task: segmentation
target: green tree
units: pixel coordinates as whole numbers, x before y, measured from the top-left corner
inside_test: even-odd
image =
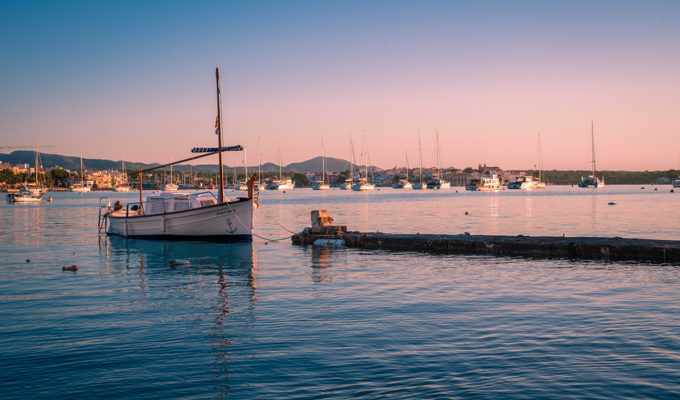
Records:
[[[53,186],[66,187],[69,176],[68,172],[60,168],[55,168],[50,171],[49,178]]]
[[[299,173],[293,173],[293,174],[292,178],[295,183],[296,188],[297,187],[303,187],[308,185],[308,180],[306,176],[306,175]]]

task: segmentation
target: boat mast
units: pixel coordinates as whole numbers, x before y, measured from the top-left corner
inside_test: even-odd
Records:
[[[418,139],[419,141],[419,181],[422,185],[422,155],[421,136],[421,132],[419,127]]]
[[[366,181],[368,184],[368,157],[366,141],[366,131],[364,128],[364,151],[365,167]]]
[[[538,181],[541,182],[542,180],[542,156],[541,141],[540,132],[538,135],[538,159],[539,157],[538,164],[538,169],[539,167],[538,176]]]
[[[280,145],[277,145],[279,158],[279,179],[280,183],[282,180],[282,168],[281,163],[282,165],[282,159],[280,149]]]
[[[352,138],[350,132],[350,151],[352,159],[351,170],[351,176],[353,180],[356,178],[354,168],[355,170],[356,160],[355,155]]]
[[[218,202],[223,204],[224,200],[224,182],[223,171],[222,148],[222,129],[221,106],[221,97],[219,79],[219,67],[216,67],[216,78],[217,100],[217,109],[218,113],[217,118],[218,149],[219,161],[219,181]]]
[[[437,163],[437,172],[438,178],[441,178],[440,161],[440,150],[439,143],[438,128],[436,128],[436,143]]]
[[[35,170],[35,174],[36,186],[39,186],[38,175],[38,145],[36,142],[36,151]]]
[[[326,183],[325,178],[326,178],[325,167],[325,149],[324,144],[323,137],[321,138],[322,144],[322,179],[324,184]]]
[[[261,153],[260,138],[258,135],[258,190],[261,190]]]
[[[593,125],[594,125],[593,121],[591,119],[591,133],[592,153],[592,174],[594,178],[595,176],[596,165],[595,156],[594,137],[594,129]]]
[[[247,183],[248,177],[248,173],[247,156],[246,149],[244,147],[244,155],[245,173],[245,180]]]
[[[406,163],[406,180],[408,183],[409,177],[409,168],[408,153],[406,149],[405,153]]]

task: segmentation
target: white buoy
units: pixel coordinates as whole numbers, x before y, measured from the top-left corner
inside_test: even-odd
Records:
[[[190,265],[190,261],[186,259],[174,259],[170,261],[170,265],[172,266],[185,265]]]

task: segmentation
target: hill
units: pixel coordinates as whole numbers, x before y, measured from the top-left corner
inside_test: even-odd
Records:
[[[80,157],[54,154],[40,153],[40,157],[43,168],[51,168],[58,167],[73,170],[80,170]],[[300,173],[311,172],[320,172],[322,168],[322,157],[316,157],[309,160],[297,163],[288,164],[282,168],[285,172],[296,172]],[[0,153],[0,162],[8,163],[14,165],[26,163],[33,166],[35,162],[35,151],[22,151],[5,154]],[[121,161],[101,159],[83,158],[83,165],[85,169],[102,170],[121,169]],[[350,163],[345,160],[326,157],[326,170],[332,172],[340,172],[349,168]],[[173,168],[182,171],[188,171],[192,169],[198,172],[217,172],[218,168],[217,164],[201,164],[192,166],[186,165],[178,165]],[[160,165],[157,163],[148,164],[138,162],[126,161],[126,169],[131,170],[142,169]],[[280,170],[277,163],[264,163],[261,167],[262,172],[276,173]],[[244,165],[225,165],[225,169],[237,168],[237,170],[242,170]],[[257,171],[258,165],[248,167],[250,171]]]

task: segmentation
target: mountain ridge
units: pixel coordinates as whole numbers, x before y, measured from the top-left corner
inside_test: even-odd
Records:
[[[45,153],[40,152],[40,156],[42,168],[51,168],[58,167],[73,170],[80,170],[80,157]],[[308,160],[289,164],[281,167],[283,172],[293,173],[322,172],[322,157],[318,156]],[[8,154],[0,152],[0,162],[8,163],[12,165],[27,164],[34,166],[35,162],[35,151],[25,150],[18,150]],[[104,170],[112,169],[117,170],[122,169],[121,161],[90,158],[83,158],[83,165],[85,169]],[[326,172],[340,172],[350,169],[351,163],[345,160],[326,156]],[[218,168],[217,164],[199,164],[194,166],[184,165],[177,165],[172,168],[181,171],[188,171],[192,169],[197,172],[217,172]],[[148,163],[125,161],[126,169],[130,170],[145,169],[160,165],[159,163]],[[279,171],[279,165],[268,161],[260,166],[262,172],[275,173]],[[235,169],[243,171],[244,165],[225,165],[225,169]],[[257,171],[258,165],[248,166],[249,171]]]

